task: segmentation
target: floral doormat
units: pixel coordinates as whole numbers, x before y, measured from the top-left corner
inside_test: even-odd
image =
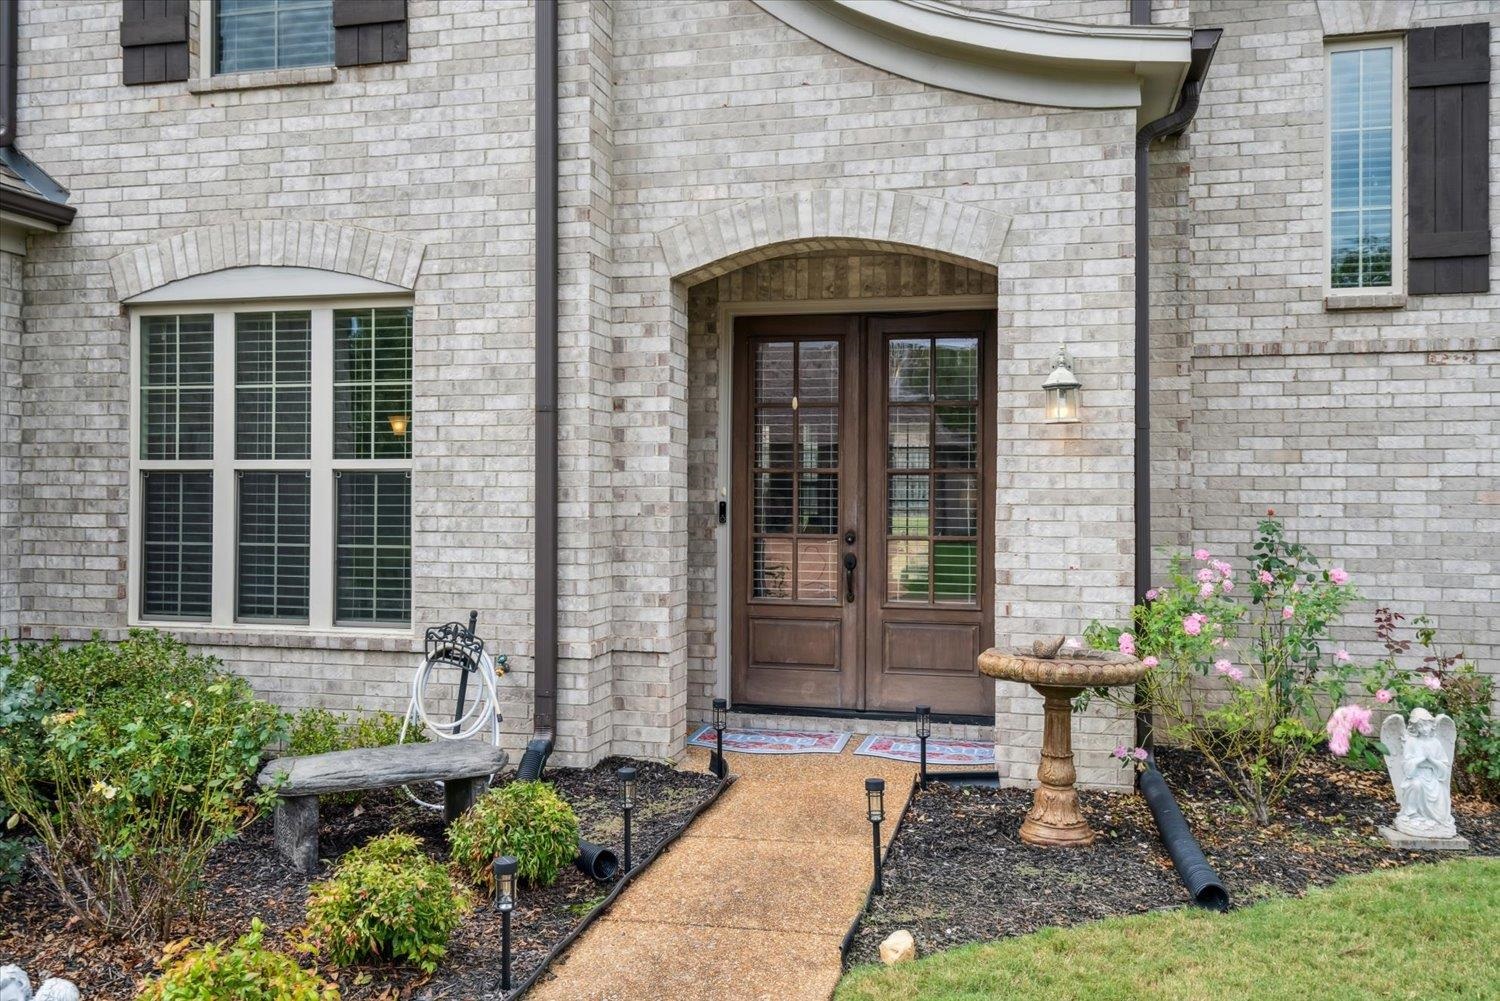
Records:
[[[724,733],[724,748],[726,752],[758,754],[838,754],[843,750],[851,735],[844,733],[763,729],[726,729]],[[716,735],[711,725],[703,725],[689,739],[688,744],[712,750],[716,747]]]
[[[989,742],[929,738],[927,742],[927,762],[929,766],[995,766],[995,743]],[[914,763],[920,762],[920,742],[914,737],[877,736],[867,736],[854,753],[858,755],[880,757]]]

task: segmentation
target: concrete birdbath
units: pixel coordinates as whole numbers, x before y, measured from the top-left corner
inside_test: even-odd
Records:
[[[1134,685],[1149,669],[1136,658],[1112,651],[1069,650],[1059,656],[1062,638],[1037,642],[1032,649],[989,649],[979,656],[978,664],[980,672],[996,679],[1026,683],[1044,697],[1043,744],[1033,805],[1019,832],[1023,842],[1043,846],[1091,845],[1095,834],[1080,811],[1075,784],[1076,776],[1072,748],[1072,700],[1087,688]]]

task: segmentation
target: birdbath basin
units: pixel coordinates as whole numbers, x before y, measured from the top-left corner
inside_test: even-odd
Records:
[[[1079,808],[1072,748],[1072,700],[1087,688],[1135,685],[1149,669],[1136,658],[1117,652],[1082,650],[1057,651],[1060,644],[1038,642],[1033,649],[989,649],[977,660],[980,672],[996,679],[1026,683],[1044,697],[1043,743],[1033,806],[1019,831],[1023,842],[1044,846],[1091,845],[1095,835]]]

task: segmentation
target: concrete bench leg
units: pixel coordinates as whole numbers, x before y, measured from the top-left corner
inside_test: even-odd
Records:
[[[450,824],[471,807],[485,791],[486,779],[482,777],[471,779],[453,779],[444,782],[444,810],[445,822]]]
[[[317,796],[283,797],[278,800],[273,815],[275,844],[279,854],[297,870],[309,874],[316,874],[319,862],[318,839],[319,809]]]

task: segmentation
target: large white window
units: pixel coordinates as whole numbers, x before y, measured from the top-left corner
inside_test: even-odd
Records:
[[[1402,209],[1403,197],[1402,144],[1404,79],[1401,42],[1390,38],[1331,43],[1327,52],[1328,74],[1329,169],[1328,180],[1329,288],[1333,294],[1372,290],[1399,292],[1403,269]]]
[[[412,307],[384,299],[317,304],[291,303],[138,307],[132,314],[135,342],[131,514],[133,530],[132,618],[140,622],[188,620],[220,626],[255,622],[297,627],[407,627],[411,614],[411,489]]]
[[[226,73],[333,64],[334,31],[332,21],[332,0],[213,0],[213,28],[214,72]]]

